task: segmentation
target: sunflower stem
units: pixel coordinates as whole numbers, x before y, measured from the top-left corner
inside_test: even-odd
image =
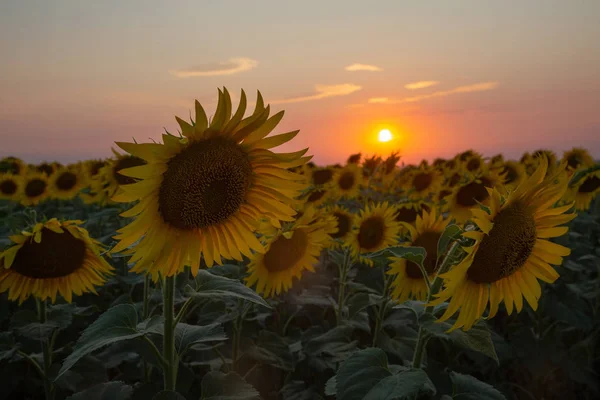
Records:
[[[164,321],[163,352],[165,361],[164,376],[164,390],[175,391],[176,381],[176,363],[174,340],[175,323],[174,316],[174,302],[175,276],[171,276],[164,279],[163,290],[163,311]]]
[[[345,304],[345,291],[348,271],[350,263],[350,253],[348,248],[344,248],[344,256],[342,264],[338,266],[339,276],[339,281],[338,298],[336,314],[336,321],[338,326],[340,325],[343,319],[343,312]]]
[[[49,339],[46,337],[40,339],[43,355],[43,363],[42,367],[43,375],[44,388],[46,400],[54,400],[54,388],[49,376],[49,373],[52,362],[52,351]],[[38,315],[39,323],[44,325],[47,321],[47,317],[46,300],[42,300],[36,299]]]
[[[438,293],[442,286],[443,282],[441,275],[447,272],[451,266],[451,261],[455,253],[460,247],[459,242],[456,241],[447,253],[442,262],[430,287],[429,288],[427,302],[430,303],[433,299],[434,295]],[[420,326],[419,329],[417,342],[413,356],[413,368],[421,368],[421,366],[425,348],[430,336],[428,332]],[[424,314],[432,314],[435,306],[427,306],[425,309]]]
[[[381,302],[378,307],[378,311],[376,317],[375,326],[373,336],[372,347],[376,347],[379,338],[379,334],[381,330],[382,323],[385,316],[385,311],[386,311],[389,299],[389,293],[393,279],[393,275],[386,275],[384,269],[382,269],[383,273],[384,285]]]

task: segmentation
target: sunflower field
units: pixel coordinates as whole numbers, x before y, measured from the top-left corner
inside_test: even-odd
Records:
[[[285,154],[275,148],[292,141],[299,131],[273,134],[284,113],[271,114],[259,92],[253,111],[246,113],[247,100],[243,90],[236,108],[226,88],[220,90],[217,108],[209,116],[197,100],[191,120],[176,118],[181,131],[163,134],[161,142],[117,142],[112,158],[65,165],[53,161],[31,166],[14,156],[0,160],[0,365],[2,372],[0,399],[93,400],[209,400],[576,399],[600,399],[600,200],[600,166],[585,149],[575,148],[559,156],[545,148],[523,155],[520,160],[505,160],[501,154],[487,159],[472,149],[447,159],[404,166],[398,152],[385,156],[352,154],[344,165],[316,166],[307,149]]]

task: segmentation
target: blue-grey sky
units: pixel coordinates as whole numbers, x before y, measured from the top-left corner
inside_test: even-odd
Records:
[[[280,130],[301,129],[300,135],[284,149],[308,147],[318,163],[341,162],[352,152],[387,153],[398,148],[407,162],[453,154],[471,147],[489,156],[501,151],[511,158],[541,147],[559,152],[574,146],[586,146],[596,157],[600,157],[600,22],[600,1],[520,1],[484,2],[473,0],[433,2],[401,1],[159,1],[7,0],[0,3],[0,115],[1,156],[16,155],[30,161],[53,160],[68,161],[109,155],[113,141],[157,139],[164,128],[175,130],[174,114],[187,118],[196,97],[210,113],[214,108],[217,87],[227,86],[236,101],[242,87],[253,100],[258,88],[275,110],[287,110]],[[389,128],[395,136],[390,143],[377,143],[377,130]]]

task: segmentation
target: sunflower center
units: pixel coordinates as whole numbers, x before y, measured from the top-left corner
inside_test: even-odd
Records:
[[[0,183],[0,192],[5,195],[13,195],[17,190],[17,185],[14,181],[10,180],[5,180]]]
[[[438,194],[438,200],[440,201],[446,197],[452,194],[452,191],[451,191],[447,189],[442,189]]]
[[[273,243],[272,242],[269,249],[266,253],[263,261],[266,268],[269,272],[278,272],[287,270],[293,268],[297,262],[301,260],[306,253],[308,244],[308,237],[304,230],[300,229],[293,232],[293,236],[289,239],[283,236],[278,236]]]
[[[395,217],[395,221],[401,222],[414,223],[418,214],[417,210],[411,208],[402,207],[397,210]]]
[[[348,171],[349,172],[344,172],[340,177],[338,181],[338,183],[339,187],[343,190],[348,190],[352,188],[354,186],[355,180],[354,174],[352,172]]]
[[[433,176],[429,173],[418,173],[413,179],[413,185],[415,189],[419,192],[426,190],[431,184],[433,181]]]
[[[419,247],[423,247],[426,251],[426,257],[423,264],[428,275],[433,274],[435,270],[437,258],[437,247],[441,232],[425,231],[418,236],[416,240],[412,244],[412,246]],[[420,268],[417,264],[411,261],[407,261],[406,272],[407,276],[413,279],[423,278]]]
[[[90,171],[90,175],[93,176],[97,175],[99,172],[101,168],[105,166],[106,162],[98,161],[99,162],[94,162],[91,166]]]
[[[246,195],[251,184],[252,174],[252,167],[248,156],[244,150],[234,142],[222,137],[214,137],[193,144],[175,156],[169,161],[167,170],[163,175],[163,180],[160,186],[158,198],[159,211],[165,222],[177,228],[187,230],[196,229],[218,224],[225,221],[240,208],[246,199]]]
[[[63,172],[58,178],[56,181],[56,185],[59,190],[63,191],[67,191],[72,189],[77,183],[77,176],[71,172]]]
[[[138,157],[134,156],[127,156],[129,157],[124,157],[118,160],[113,168],[113,176],[119,185],[123,185],[130,184],[137,182],[137,179],[130,177],[122,175],[118,172],[124,169],[139,166],[146,164],[144,160]]]
[[[581,185],[578,190],[581,193],[589,193],[593,192],[600,187],[600,180],[597,176],[587,177],[586,179]]]
[[[44,163],[37,166],[37,170],[49,176],[50,175],[53,173],[54,169],[52,165],[45,163]]]
[[[467,170],[472,172],[473,171],[474,171],[480,168],[481,163],[479,159],[478,158],[474,158],[470,160],[469,160],[466,166]]]
[[[502,173],[506,173],[505,180],[505,184],[509,184],[513,182],[518,178],[518,174],[515,168],[509,165],[507,165],[503,167]]]
[[[471,207],[476,206],[477,202],[481,202],[488,198],[489,195],[486,189],[486,185],[482,182],[472,182],[464,186],[459,189],[456,196],[456,201],[458,205],[465,207]]]
[[[66,230],[62,233],[57,233],[47,228],[43,228],[42,233],[42,239],[39,244],[32,240],[25,243],[22,248],[18,251],[11,268],[21,275],[36,279],[57,278],[67,276],[82,267],[85,258],[86,246],[84,241],[76,238]]]
[[[30,198],[34,198],[40,196],[45,192],[47,185],[46,181],[41,179],[35,178],[29,181],[28,181],[25,187],[25,195]]]
[[[535,245],[537,237],[536,224],[532,212],[525,204],[516,202],[499,212],[493,220],[494,224],[488,235],[484,236],[474,257],[473,263],[466,273],[470,280],[477,283],[492,283],[512,274],[523,266],[531,254]]]
[[[343,237],[349,232],[351,225],[351,220],[349,216],[343,213],[339,212],[335,212],[332,214],[336,217],[338,224],[338,231],[335,233],[330,235],[334,238],[339,238]]]
[[[312,175],[313,183],[319,185],[321,185],[325,184],[331,180],[333,176],[333,171],[329,169],[321,169],[323,170],[319,170],[313,171]]]
[[[361,249],[371,250],[377,248],[382,242],[384,238],[385,230],[385,225],[384,220],[380,217],[376,216],[372,216],[363,221],[360,226],[358,234],[358,242]]]
[[[571,155],[567,158],[567,165],[573,169],[577,169],[580,165],[582,162],[579,156],[580,155],[575,154]]]
[[[316,190],[311,192],[307,199],[307,202],[315,202],[321,199],[326,193],[326,191],[324,190]]]
[[[458,173],[454,173],[450,178],[448,184],[449,187],[453,187],[460,182],[461,178],[461,175]]]

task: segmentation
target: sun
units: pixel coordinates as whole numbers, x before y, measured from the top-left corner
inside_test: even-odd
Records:
[[[378,140],[381,142],[387,142],[393,139],[392,134],[389,129],[383,129],[379,132],[378,136]]]

